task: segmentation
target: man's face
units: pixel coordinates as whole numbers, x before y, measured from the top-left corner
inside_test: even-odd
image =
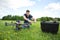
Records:
[[[26,12],[27,16],[31,15],[30,14],[30,12]]]

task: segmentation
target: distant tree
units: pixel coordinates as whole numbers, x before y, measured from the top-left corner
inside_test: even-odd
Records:
[[[60,18],[54,18],[58,21],[60,21]]]
[[[7,20],[7,16],[5,16],[1,19],[3,20]]]
[[[23,16],[20,16],[20,20],[24,20]]]
[[[41,18],[37,18],[37,21],[40,21]]]
[[[54,19],[50,17],[40,17],[42,18],[37,18],[37,21],[49,21]]]

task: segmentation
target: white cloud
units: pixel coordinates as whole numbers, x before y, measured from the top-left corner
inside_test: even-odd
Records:
[[[25,7],[34,6],[35,5],[35,1],[27,0],[0,0],[0,18],[4,16],[5,15],[10,15],[8,14],[15,15],[19,14],[18,11],[19,11],[18,8]]]
[[[11,9],[16,9],[21,7],[25,7],[32,6],[36,3],[34,1],[26,0],[0,0],[0,6],[4,7],[13,8]]]
[[[59,15],[60,11],[60,3],[49,3],[48,5],[44,7],[44,11],[48,16],[55,17],[60,17]]]
[[[52,3],[48,4],[48,6],[45,6],[45,9],[52,10],[60,10],[60,3]]]
[[[42,17],[47,17],[45,16],[52,17],[60,17],[59,12],[60,14],[60,3],[49,3],[48,5],[44,7],[43,11],[38,11],[40,10],[36,11],[33,11],[32,14],[35,18]]]

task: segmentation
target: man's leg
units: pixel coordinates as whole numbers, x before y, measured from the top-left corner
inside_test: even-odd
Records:
[[[22,28],[26,28],[25,24],[22,24]]]
[[[20,27],[19,26],[21,25],[17,24],[16,25],[16,30],[20,30]]]
[[[30,28],[30,24],[29,23],[25,25],[27,25],[27,28]]]
[[[22,26],[22,28],[30,28],[30,24],[26,23],[25,22]]]
[[[18,24],[16,24],[16,30],[18,30]]]

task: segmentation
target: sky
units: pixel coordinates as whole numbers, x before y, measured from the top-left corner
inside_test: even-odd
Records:
[[[14,15],[23,16],[24,15],[26,10],[30,10],[30,14],[33,15],[34,18],[47,17],[45,16],[50,17],[59,17],[60,19],[60,0],[0,0],[0,18],[4,17],[2,16],[10,15]]]

